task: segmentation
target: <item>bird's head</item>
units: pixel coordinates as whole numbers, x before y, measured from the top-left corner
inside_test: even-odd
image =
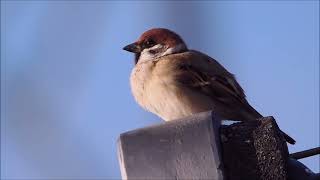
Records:
[[[186,45],[180,36],[174,32],[167,29],[161,28],[154,28],[143,33],[137,41],[124,47],[123,49],[130,52],[135,53],[135,63],[142,62],[150,60],[153,60],[160,57],[172,54],[184,52],[188,50]]]

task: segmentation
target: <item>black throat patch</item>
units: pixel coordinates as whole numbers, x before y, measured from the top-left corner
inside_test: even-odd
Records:
[[[134,62],[135,60],[135,66],[137,64],[140,57],[141,53],[135,53],[135,58]]]

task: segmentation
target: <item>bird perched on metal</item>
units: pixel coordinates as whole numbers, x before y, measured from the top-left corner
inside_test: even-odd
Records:
[[[163,28],[157,28],[145,31],[137,41],[124,47],[124,50],[135,53],[135,66],[132,71],[130,81],[132,92],[135,99],[143,108],[157,115],[166,121],[177,119],[197,113],[212,110],[218,114],[223,119],[245,121],[256,120],[263,116],[249,105],[243,90],[233,75],[224,68],[219,62],[205,54],[194,50],[189,50],[180,36],[174,32]],[[286,139],[290,143],[295,143],[294,139],[283,133]]]

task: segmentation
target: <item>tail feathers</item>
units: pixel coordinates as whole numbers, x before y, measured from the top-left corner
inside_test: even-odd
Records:
[[[282,131],[281,132],[287,142],[293,145],[294,144],[297,142],[291,137]]]
[[[263,117],[262,115],[251,106],[248,103],[248,112],[247,110],[246,115],[245,117],[249,119],[250,120],[256,120]],[[291,144],[295,144],[297,142],[294,139],[287,134],[280,130],[286,141]]]

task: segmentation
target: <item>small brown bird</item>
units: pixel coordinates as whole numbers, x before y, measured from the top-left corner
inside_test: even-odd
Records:
[[[262,117],[247,101],[243,90],[233,75],[229,72],[218,62],[214,59],[200,52],[193,50],[189,50],[180,36],[170,30],[161,28],[157,28],[145,31],[136,42],[126,46],[122,49],[135,53],[135,66],[132,71],[130,81],[133,95],[138,103],[145,109],[157,115],[166,121],[177,119],[197,113],[212,110],[218,114],[223,119],[245,121],[257,120],[258,118]],[[283,133],[288,142],[293,144],[296,142],[290,137]]]

